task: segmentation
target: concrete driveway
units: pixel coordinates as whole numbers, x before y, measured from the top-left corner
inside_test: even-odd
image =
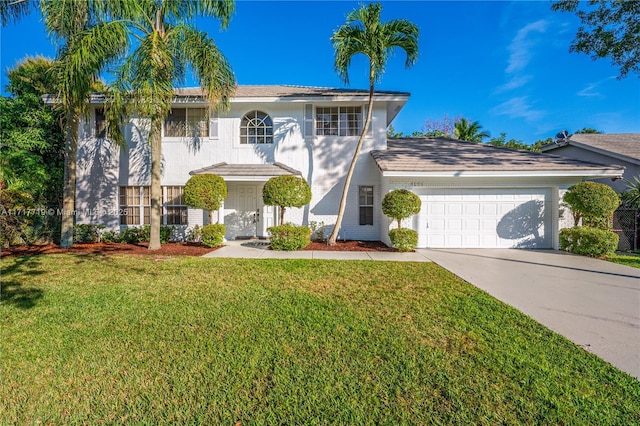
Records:
[[[622,370],[640,379],[640,270],[595,259],[547,250],[451,249],[417,251],[465,280],[524,313]]]

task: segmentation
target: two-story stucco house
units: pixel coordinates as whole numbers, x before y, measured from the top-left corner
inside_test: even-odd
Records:
[[[286,174],[299,175],[308,181],[312,189],[312,200],[307,207],[287,210],[285,221],[301,224],[323,222],[329,231],[334,225],[345,176],[366,115],[368,91],[290,86],[239,86],[228,111],[208,118],[199,89],[177,89],[172,111],[163,126],[162,153],[163,223],[184,228],[207,224],[208,213],[186,207],[182,200],[183,186],[192,174],[213,173],[222,176],[227,183],[228,196],[215,218],[226,225],[226,239],[268,236],[267,228],[277,223],[277,211],[262,202],[262,187],[270,177]],[[423,201],[422,213],[404,222],[418,231],[422,247],[557,247],[557,234],[562,224],[560,202],[562,192],[571,185],[585,179],[617,176],[624,171],[617,167],[450,140],[434,139],[387,140],[386,129],[408,100],[409,93],[381,91],[375,93],[372,125],[357,161],[340,238],[388,241],[387,233],[392,222],[382,214],[381,203],[383,195],[394,188],[407,188],[418,194]],[[79,140],[77,174],[77,223],[100,223],[112,229],[149,224],[150,159],[144,120],[132,118],[126,129],[127,147],[115,147],[104,135],[104,119],[100,98],[94,98],[91,107],[91,117],[83,124]]]

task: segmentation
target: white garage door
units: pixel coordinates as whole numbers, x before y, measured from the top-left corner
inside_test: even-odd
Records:
[[[418,219],[419,247],[440,248],[548,248],[552,247],[551,234],[551,209],[545,208],[550,202],[550,190],[539,189],[461,189],[431,190],[428,195],[421,196],[423,203]]]

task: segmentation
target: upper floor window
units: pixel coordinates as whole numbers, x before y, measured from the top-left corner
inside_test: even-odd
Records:
[[[323,136],[359,136],[362,129],[363,121],[362,106],[352,106],[348,107],[316,107],[316,135]]]
[[[95,138],[106,138],[106,120],[104,108],[95,108]]]
[[[164,123],[164,137],[188,137],[193,138],[209,136],[209,120],[205,108],[173,108]]]
[[[273,143],[273,124],[269,115],[261,111],[254,110],[248,113],[242,118],[240,129],[240,144],[262,144]]]

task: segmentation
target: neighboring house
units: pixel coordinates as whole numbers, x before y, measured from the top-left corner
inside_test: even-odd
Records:
[[[568,138],[559,142],[546,145],[541,148],[542,152],[580,160],[606,164],[616,164],[625,167],[623,178],[631,181],[633,177],[640,177],[640,133],[629,133],[625,134],[574,134]],[[627,187],[625,182],[620,179],[600,179],[595,181],[604,183],[610,186],[619,193],[623,192]]]
[[[228,111],[207,119],[200,89],[177,89],[171,114],[164,123],[162,151],[163,224],[176,226],[184,232],[186,228],[207,223],[208,213],[184,206],[182,195],[184,185],[192,174],[214,173],[224,177],[228,187],[228,196],[214,219],[226,225],[226,239],[268,236],[267,228],[277,223],[277,209],[262,203],[262,187],[269,178],[285,174],[302,176],[312,187],[312,203],[301,209],[287,209],[286,220],[295,223],[324,222],[329,232],[335,222],[346,173],[362,127],[369,91],[289,86],[239,86]],[[421,247],[558,247],[558,231],[561,226],[559,201],[564,190],[580,180],[620,175],[622,168],[457,141],[433,139],[387,140],[385,130],[407,101],[409,93],[380,91],[375,94],[372,126],[365,140],[352,181],[340,238],[387,241],[391,221],[382,214],[381,199],[391,188],[407,188],[419,194],[424,203],[421,213],[405,223],[418,231]],[[111,229],[148,224],[150,208],[150,160],[147,139],[148,120],[132,118],[126,129],[127,147],[120,148],[104,137],[105,122],[100,96],[92,100],[90,119],[82,123],[79,141],[77,172],[77,222],[102,224]]]

